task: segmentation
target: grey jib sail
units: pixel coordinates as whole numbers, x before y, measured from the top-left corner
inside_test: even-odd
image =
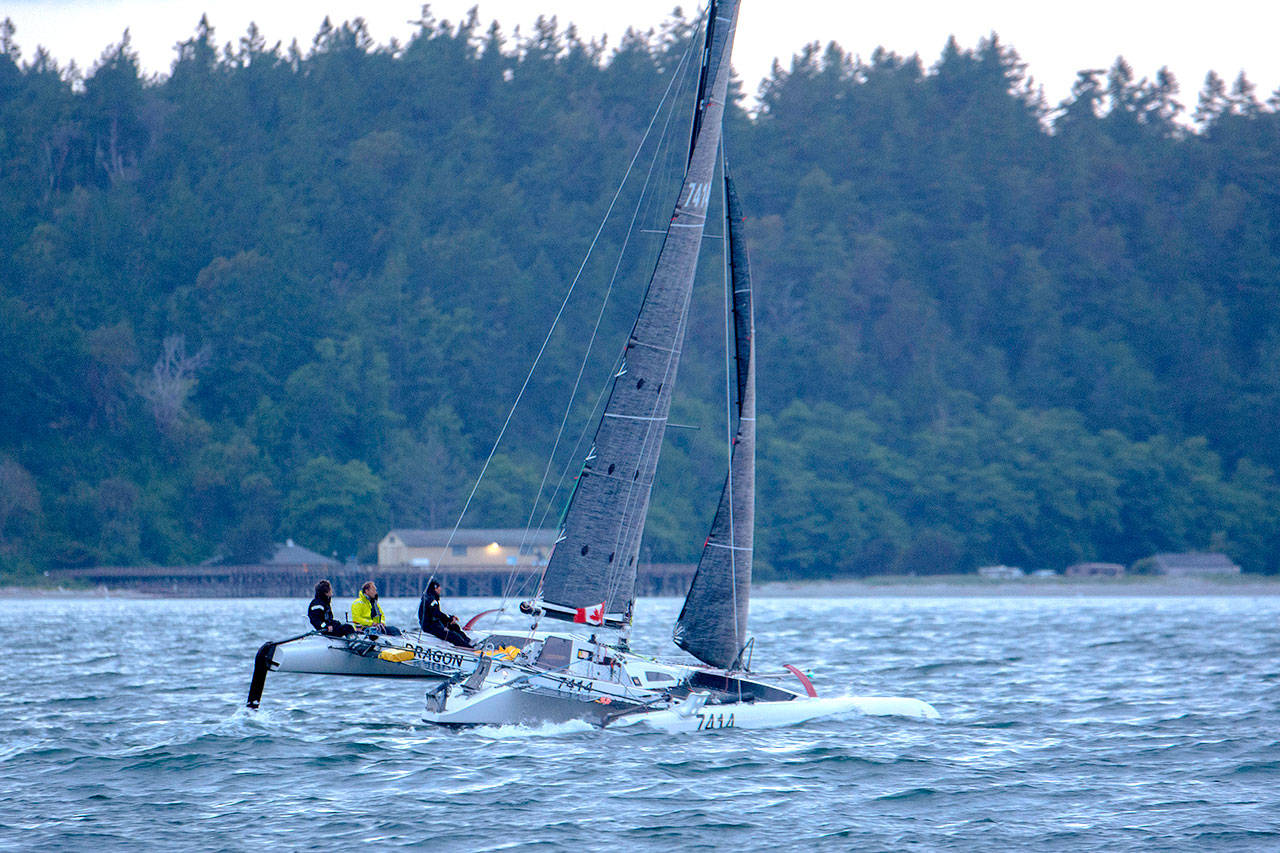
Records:
[[[604,603],[607,623],[624,624],[630,620],[640,542],[670,407],[719,145],[730,67],[728,62],[737,14],[737,0],[711,3],[703,63],[706,80],[695,113],[696,133],[692,141],[689,165],[646,295],[623,355],[623,361],[566,514],[561,541],[557,543],[544,574],[540,598],[547,616],[572,620],[576,611]]]
[[[673,636],[676,644],[706,663],[725,669],[737,666],[746,635],[751,579],[754,520],[755,395],[754,333],[751,286],[745,245],[740,232],[742,213],[731,179],[725,178],[737,378],[738,423],[730,459],[730,467],[713,524]]]

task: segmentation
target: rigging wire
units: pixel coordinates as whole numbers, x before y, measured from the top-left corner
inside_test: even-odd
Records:
[[[676,85],[687,78],[694,41],[690,43],[677,66],[641,144],[650,137],[653,124],[666,105],[666,116],[662,130],[658,135],[658,145],[652,158],[613,270],[604,295],[550,454],[526,524],[523,539],[527,540],[535,529],[541,529],[555,505],[555,498],[560,494],[574,464],[579,458],[578,454],[597,412],[606,399],[614,376],[620,368],[622,357],[620,353],[599,392],[589,415],[568,457],[550,497],[543,506],[543,512],[535,527],[534,519],[565,431],[610,298],[621,271],[631,239],[637,231],[636,225],[647,200],[651,202],[656,193],[650,192],[664,147],[668,150],[669,129],[682,86]],[[517,586],[523,589],[517,571],[510,572],[503,589],[502,604],[503,609]],[[674,86],[677,95],[670,95]],[[539,574],[538,585],[542,582]]]
[[[648,504],[652,480],[642,485],[635,481],[624,486],[625,496],[618,504],[619,523],[615,529],[614,553],[622,556],[611,572],[606,573],[604,592],[607,602],[618,603],[619,594],[628,586],[626,601],[628,613],[634,600],[636,562],[639,552],[643,513]],[[644,431],[639,454],[641,459],[656,458],[656,445],[662,441],[666,417],[659,418],[650,417]],[[665,398],[669,404],[671,383],[678,360],[678,353],[674,349],[668,352],[660,388],[667,387]],[[686,292],[677,323],[677,340],[682,340],[689,321],[689,308],[691,293]],[[630,618],[620,626],[622,634],[621,641],[625,642],[630,630]],[[617,391],[620,372],[614,375],[611,394]],[[688,176],[686,168],[681,193],[687,185]],[[653,406],[661,405],[663,394],[654,400]],[[547,569],[544,567],[540,584],[545,581]],[[655,279],[650,278],[650,288]],[[631,335],[635,334],[635,324]]]
[[[637,232],[636,223],[647,215],[646,206],[650,206],[657,193],[649,190],[655,184],[654,175],[663,159],[662,152],[666,150],[669,165],[671,146],[665,141],[670,138],[669,131],[676,102],[680,99],[678,95],[671,98],[663,128],[659,136],[659,146],[653,157],[640,194],[640,200],[635,208],[621,249],[595,322],[589,344],[579,369],[570,401],[557,434],[555,445],[549,458],[538,494],[540,498],[566,427],[572,405],[595,340],[632,236]],[[605,401],[622,362],[620,352],[600,389],[590,413],[583,423],[583,427],[568,457],[550,497],[545,505],[536,527],[541,528],[555,505],[555,498],[561,493],[566,479],[580,458],[579,451],[588,435],[596,414]],[[686,82],[697,33],[677,65],[675,75]],[[539,499],[535,499],[526,530],[526,537],[534,528],[533,516]]]
[[[611,276],[609,280],[594,324],[558,429],[552,450],[548,457],[541,482],[526,524],[525,537],[533,530],[533,519],[549,478],[554,459],[563,439],[582,380],[601,327],[609,301],[620,273],[640,212],[639,203],[634,209]],[[691,51],[687,49],[650,123],[650,129],[665,104],[670,101],[665,122],[659,140],[666,138],[676,99],[666,97],[682,74]],[[657,161],[657,154],[651,162],[640,192],[641,203],[651,195],[649,191]],[[594,415],[610,384],[606,381],[590,414]],[[549,500],[538,525],[544,522],[553,504]],[[587,431],[585,427],[574,449],[579,446]],[[558,493],[563,481],[563,475],[551,497]],[[614,365],[613,374],[618,370],[619,356]],[[649,135],[648,129],[641,146]]]
[[[459,515],[440,551],[440,563],[448,552],[495,455],[528,388],[555,331],[593,253],[647,141],[676,83],[682,77],[682,68],[688,65],[683,57],[670,79],[662,98],[654,112],[600,223],[582,261],[563,298],[547,332],[522,383]],[[575,383],[574,396],[581,377],[581,370]],[[686,50],[686,57],[690,54],[692,47]]]
[[[640,538],[643,534],[642,525],[625,523],[635,514],[642,513],[648,504],[652,482],[642,489],[634,481],[626,486],[626,498],[622,501],[621,514],[624,521],[618,525],[613,551],[625,556],[630,549],[630,545],[625,540],[630,534]],[[650,417],[647,421],[640,457],[644,458],[654,444],[662,442],[665,433],[666,417],[662,418],[662,426],[658,426],[658,419]],[[630,578],[634,602],[634,568],[631,572],[615,571],[607,579],[607,600],[612,601],[620,591],[626,577]],[[692,298],[692,287],[685,293],[684,301],[677,325],[676,341],[685,342]],[[678,349],[674,348],[668,353],[660,387],[667,387],[678,364],[679,352],[683,345]],[[654,400],[650,415],[655,412],[662,398],[659,394]],[[623,641],[629,634],[631,625],[629,620],[622,630]],[[631,559],[638,559],[640,541],[634,541],[635,553]],[[692,157],[696,133],[690,145],[689,163]],[[705,54],[699,69],[699,78],[704,72]],[[704,210],[703,219],[704,227],[709,212]],[[687,179],[687,167],[686,163],[682,188]],[[667,390],[669,407],[672,392]],[[698,43],[697,30],[692,41]],[[670,235],[669,229],[663,245]]]
[[[674,149],[669,131],[675,104],[687,93],[692,49],[698,42],[696,32],[682,59],[683,70],[677,72],[683,75],[680,91],[671,100],[666,121],[660,137],[659,149],[655,152],[638,207],[639,212],[632,218],[633,232],[636,220],[643,222],[651,218],[658,193],[649,191],[649,186],[666,185],[668,178],[653,178],[655,172],[671,175]],[[583,421],[583,427],[562,470],[556,486],[539,522],[540,527],[555,505],[555,498],[561,491],[575,464],[580,464],[580,450],[587,440],[601,405],[606,401],[617,372],[621,366],[622,360],[620,352],[601,386],[594,405],[587,417]],[[666,230],[639,229],[644,233],[666,234]]]

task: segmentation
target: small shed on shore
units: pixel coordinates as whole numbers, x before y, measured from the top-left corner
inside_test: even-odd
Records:
[[[1065,569],[1065,575],[1075,577],[1117,578],[1125,575],[1125,567],[1121,564],[1101,562],[1082,562],[1070,566]]]

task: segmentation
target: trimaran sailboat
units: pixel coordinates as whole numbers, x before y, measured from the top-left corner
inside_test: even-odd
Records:
[[[729,61],[738,12],[738,0],[710,0],[687,170],[654,270],[586,460],[536,597],[520,607],[535,620],[514,658],[480,655],[470,673],[462,667],[427,693],[426,721],[448,726],[528,724],[582,720],[602,726],[641,723],[677,731],[776,726],[846,711],[936,718],[937,712],[924,701],[892,697],[818,698],[809,681],[795,667],[770,675],[750,672],[750,645],[746,637],[753,547],[755,432],[755,370],[752,295],[737,198],[726,170],[724,190],[735,337],[737,428],[722,496],[692,584],[674,630],[674,642],[706,666],[664,662],[632,652],[627,642],[635,600],[636,564],[677,373],[694,278],[715,177],[730,71]],[[594,634],[537,630],[542,618],[595,626]],[[794,676],[804,686],[804,693],[782,686]]]
[[[470,650],[455,647],[424,632],[333,637],[313,633],[264,644],[256,656],[247,705],[258,707],[268,671],[423,679],[435,685],[427,692],[424,720],[447,726],[526,724],[582,720],[603,726],[642,723],[674,731],[779,726],[843,711],[936,718],[937,712],[924,701],[897,697],[818,698],[809,680],[794,666],[775,673],[752,672],[747,635],[754,530],[755,370],[752,294],[737,197],[726,169],[723,183],[735,343],[737,429],[718,510],[673,635],[676,644],[706,665],[666,662],[631,652],[628,643],[640,543],[667,421],[708,206],[712,198],[738,0],[710,0],[687,170],[646,295],[624,350],[624,356],[535,600],[520,605],[535,620],[530,631],[491,633]],[[588,625],[593,633],[537,630],[542,618]],[[803,693],[782,685],[794,678],[805,688]]]

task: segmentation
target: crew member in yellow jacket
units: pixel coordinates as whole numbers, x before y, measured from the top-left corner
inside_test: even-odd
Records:
[[[359,595],[352,603],[350,607],[351,618],[354,623],[369,632],[396,635],[401,633],[399,629],[386,624],[384,613],[378,602],[378,594],[376,584],[372,581],[367,581],[361,588]]]

